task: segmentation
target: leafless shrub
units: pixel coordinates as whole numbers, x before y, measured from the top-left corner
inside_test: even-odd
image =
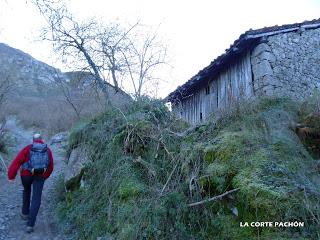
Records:
[[[8,101],[4,110],[7,115],[15,115],[21,122],[25,127],[33,127],[45,130],[50,134],[53,134],[57,132],[65,131],[71,128],[75,123],[79,121],[79,118],[73,109],[67,106],[64,98],[62,96],[53,98],[46,99],[42,99],[38,97],[22,97],[13,101]],[[90,117],[100,111],[99,107],[93,102],[90,103],[90,99],[87,99],[87,103],[83,109],[81,117],[82,118]]]

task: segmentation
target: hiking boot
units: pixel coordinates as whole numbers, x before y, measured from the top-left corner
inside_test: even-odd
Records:
[[[26,233],[30,233],[34,231],[34,228],[30,226],[27,226],[26,229]]]
[[[28,220],[28,216],[30,216],[22,213],[20,213],[20,215],[22,219],[22,220],[27,221]]]

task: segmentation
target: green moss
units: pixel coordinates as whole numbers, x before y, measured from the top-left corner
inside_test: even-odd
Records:
[[[136,180],[132,179],[125,179],[120,185],[118,189],[118,193],[119,197],[123,200],[126,200],[130,198],[134,198],[137,197],[145,192],[145,186],[141,183]]]
[[[210,146],[206,146],[204,150],[204,160],[209,163],[213,162],[215,159],[215,155],[216,147],[213,145],[208,145]]]

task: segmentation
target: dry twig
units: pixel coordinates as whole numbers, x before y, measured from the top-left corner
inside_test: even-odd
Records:
[[[231,190],[224,193],[220,195],[215,196],[211,198],[207,199],[197,202],[188,204],[189,207],[191,207],[203,204],[208,202],[220,200],[224,197],[232,193],[236,192],[240,190],[241,189],[237,188],[232,190]]]

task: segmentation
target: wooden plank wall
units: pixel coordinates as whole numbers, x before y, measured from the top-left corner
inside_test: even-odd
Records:
[[[252,74],[251,67],[250,56],[250,52],[249,52],[231,66],[225,71],[220,74],[219,75],[216,80],[218,84],[218,108],[229,107],[233,102],[237,101],[242,98],[247,98],[253,96]]]
[[[196,92],[184,98],[180,103],[173,106],[173,110],[176,114],[192,124],[195,124],[205,120],[214,112],[218,109],[228,107],[234,102],[242,98],[245,98],[253,96],[252,76],[250,58],[250,51],[239,58],[239,60],[215,77],[209,80],[207,86],[205,86]],[[209,95],[206,89],[206,87],[209,87]]]

